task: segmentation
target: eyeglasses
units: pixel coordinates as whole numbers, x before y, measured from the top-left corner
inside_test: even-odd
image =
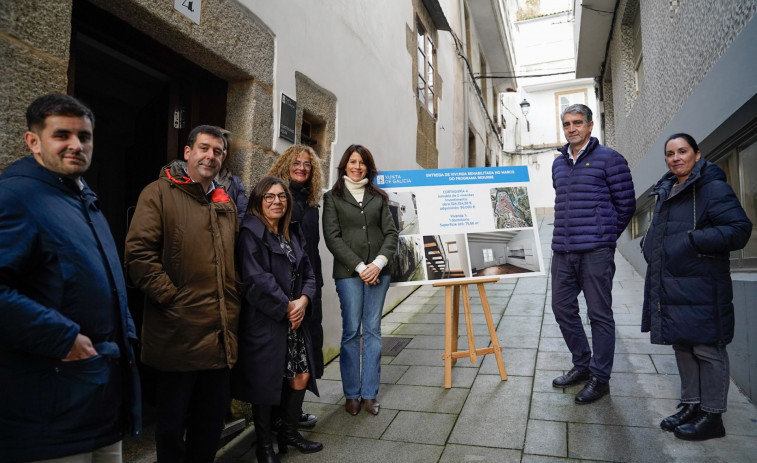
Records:
[[[305,162],[295,161],[292,165],[292,167],[297,168],[303,168],[309,170],[312,168],[312,164],[309,162]]]
[[[266,203],[271,204],[278,198],[279,201],[283,203],[287,202],[287,197],[286,193],[279,193],[278,195],[270,193],[268,193],[263,196],[263,198]]]

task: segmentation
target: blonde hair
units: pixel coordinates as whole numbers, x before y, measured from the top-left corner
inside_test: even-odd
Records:
[[[309,154],[312,167],[307,185],[310,189],[310,193],[307,200],[308,205],[312,207],[317,206],[322,196],[323,182],[323,175],[320,160],[313,149],[309,146],[300,144],[296,144],[289,147],[279,156],[271,167],[266,175],[278,177],[282,179],[289,185],[291,181],[290,176],[290,169],[301,153],[305,152]]]

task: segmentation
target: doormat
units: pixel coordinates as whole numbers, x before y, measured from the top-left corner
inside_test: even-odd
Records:
[[[412,338],[400,337],[382,337],[382,343],[381,356],[394,356],[398,355],[403,348],[412,340]]]

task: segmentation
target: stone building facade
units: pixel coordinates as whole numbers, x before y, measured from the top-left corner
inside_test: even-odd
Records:
[[[367,0],[313,2],[309,0],[197,0],[190,2],[155,0],[3,0],[0,4],[0,57],[6,65],[0,93],[0,169],[28,153],[23,141],[25,107],[39,95],[52,92],[73,94],[92,106],[96,117],[94,163],[85,178],[99,195],[118,245],[122,247],[131,211],[143,186],[156,178],[161,167],[182,154],[188,131],[203,122],[222,126],[233,132],[228,163],[249,189],[264,174],[279,154],[293,143],[283,135],[282,102],[285,96],[295,103],[292,140],[311,144],[326,167],[326,186],[334,183],[334,166],[347,146],[356,142],[371,148],[382,169],[440,168],[493,165],[502,157],[502,143],[497,124],[499,92],[517,85],[513,77],[487,81],[477,78],[488,71],[513,75],[513,63],[504,0],[419,0],[375,3]],[[327,359],[336,355],[341,330],[339,308],[333,282],[327,281],[324,296]],[[411,287],[390,291],[387,308],[403,298]],[[138,320],[140,294],[131,294],[134,313]],[[331,254],[323,247],[325,275],[331,266]]]
[[[724,0],[716,2],[701,0],[584,0],[576,6],[575,34],[579,39],[577,47],[577,77],[594,77],[602,108],[601,119],[606,143],[623,154],[631,166],[637,197],[637,210],[631,224],[619,241],[618,248],[643,276],[646,265],[639,251],[639,243],[651,220],[653,201],[648,195],[651,187],[667,170],[664,160],[664,143],[671,134],[682,132],[691,134],[698,142],[702,155],[723,168],[731,185],[753,223],[757,224],[757,106],[757,0]],[[729,346],[732,379],[753,399],[757,399],[757,342],[751,334],[757,329],[757,320],[752,315],[752,302],[757,296],[757,234],[755,230],[745,249],[731,253],[736,329],[734,340]]]

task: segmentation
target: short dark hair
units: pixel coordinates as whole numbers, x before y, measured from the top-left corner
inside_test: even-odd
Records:
[[[199,134],[206,134],[212,136],[221,140],[224,146],[224,149],[226,149],[226,139],[221,131],[220,127],[209,125],[199,125],[192,129],[188,137],[187,144],[190,148],[193,148]]]
[[[579,114],[583,115],[586,122],[588,124],[592,122],[592,113],[591,109],[587,106],[582,104],[574,104],[565,108],[561,113],[560,119],[562,124],[565,114],[569,113],[574,114]]]
[[[85,117],[89,119],[94,129],[95,118],[91,109],[77,99],[71,96],[63,94],[48,94],[39,97],[28,106],[26,112],[27,126],[29,130],[40,128],[44,128],[46,118],[50,116],[68,116]]]
[[[251,192],[248,205],[248,212],[258,218],[270,232],[273,232],[266,218],[264,217],[262,204],[264,199],[264,195],[275,185],[280,185],[283,189],[287,197],[286,212],[279,222],[278,230],[287,240],[291,240],[289,230],[293,205],[293,199],[286,183],[281,178],[274,176],[266,176],[257,183]]]
[[[682,138],[688,143],[695,153],[700,151],[697,143],[694,138],[690,135],[686,133],[675,133],[668,137],[664,145],[664,154],[666,149],[668,142],[675,139]]]

